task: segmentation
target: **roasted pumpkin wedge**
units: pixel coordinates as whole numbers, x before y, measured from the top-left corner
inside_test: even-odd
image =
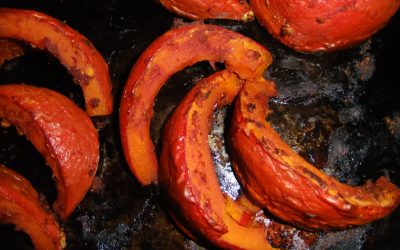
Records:
[[[167,194],[170,207],[169,212],[173,214],[173,218],[183,221],[184,228],[219,247],[227,249],[272,249],[266,238],[263,225],[250,223],[255,216],[255,211],[239,202],[223,195],[214,169],[212,157],[208,142],[208,134],[212,126],[211,121],[214,109],[231,103],[242,86],[241,81],[235,74],[228,71],[222,71],[214,74],[198,83],[188,94],[179,105],[167,123],[163,137],[163,142],[161,158],[160,179],[161,190]]]
[[[238,0],[158,0],[165,8],[174,13],[179,15],[193,20],[208,19],[230,19],[235,20],[250,21],[254,19],[254,16],[251,10],[249,5],[246,1]]]
[[[120,109],[120,130],[123,149],[125,157],[131,170],[142,185],[147,185],[157,181],[158,164],[151,139],[149,129],[153,111],[153,104],[158,92],[168,78],[178,71],[199,61],[224,62],[228,70],[237,73],[241,79],[252,79],[260,77],[271,62],[272,58],[269,52],[259,44],[244,36],[234,32],[217,26],[198,23],[188,25],[173,29],[158,38],[147,48],[134,65],[124,88]]]
[[[24,54],[24,50],[23,49],[20,45],[13,41],[7,40],[0,40],[0,67],[6,62],[13,59],[17,58],[23,55]]]
[[[251,6],[258,21],[277,39],[286,45],[296,50],[304,52],[309,52],[330,51],[343,49],[363,41],[367,39],[383,27],[396,12],[400,5],[400,0],[325,0],[321,1],[311,0],[305,0],[301,1],[293,0],[250,0]]]
[[[400,189],[383,176],[374,183],[368,181],[364,186],[356,187],[343,184],[331,177],[324,174],[293,151],[279,136],[265,119],[270,111],[267,105],[270,96],[275,96],[277,92],[273,83],[259,78],[258,82],[248,82],[242,90],[235,105],[229,136],[229,146],[231,150],[231,155],[237,175],[248,195],[260,205],[279,218],[296,226],[308,229],[320,229],[325,230],[346,228],[367,223],[385,217],[398,206],[400,199]]]
[[[112,113],[112,106],[111,83],[107,65],[103,58],[88,39],[64,23],[56,19],[39,12],[28,10],[0,8],[0,38],[7,38],[21,40],[26,42],[37,48],[46,50],[59,59],[61,63],[65,66],[73,77],[75,82],[81,86],[84,95],[86,106],[86,112],[91,116],[97,116],[108,115]]]
[[[62,219],[66,219],[85,196],[93,181],[97,168],[99,157],[99,145],[97,131],[89,117],[71,101],[64,96],[48,89],[20,84],[0,85],[0,119],[4,119],[17,127],[17,129],[23,133],[43,156],[52,170],[55,183],[59,194],[53,207]]]
[[[0,164],[0,223],[7,224],[12,224],[27,233],[30,237],[36,249],[41,250],[53,250],[65,248],[65,237],[54,217],[44,208],[38,194],[27,180],[16,172]]]

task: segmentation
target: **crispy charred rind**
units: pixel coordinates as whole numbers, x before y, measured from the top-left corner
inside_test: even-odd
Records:
[[[0,67],[7,61],[17,58],[23,55],[24,53],[24,51],[22,47],[15,42],[8,40],[0,40]]]
[[[265,119],[269,112],[267,104],[270,97],[276,95],[275,84],[261,79],[257,82],[247,84],[241,92],[235,105],[230,131],[229,144],[232,151],[232,158],[237,175],[248,194],[263,207],[276,216],[285,221],[297,226],[309,229],[320,229],[324,230],[346,228],[367,223],[384,217],[394,210],[400,201],[400,189],[383,176],[374,183],[368,181],[365,185],[358,187],[349,186],[341,183],[331,177],[324,174],[293,151],[279,136]]]
[[[261,76],[272,60],[270,53],[260,45],[250,39],[232,31],[216,26],[196,23],[171,30],[154,41],[144,52],[135,64],[126,83],[121,101],[120,112],[120,127],[121,139],[125,157],[131,170],[143,186],[157,181],[158,164],[149,132],[150,122],[153,112],[152,108],[157,93],[170,76],[182,69],[201,61],[224,62],[228,70],[235,72],[243,79],[253,79]]]
[[[24,41],[37,48],[46,50],[59,59],[72,75],[75,82],[81,86],[84,95],[86,106],[86,112],[91,116],[95,116],[108,115],[112,113],[112,106],[111,83],[107,65],[102,57],[87,38],[60,21],[44,14],[36,11],[0,8],[0,38],[10,38]]]
[[[163,6],[171,12],[179,15],[193,20],[208,19],[231,19],[236,20],[251,21],[254,17],[249,5],[246,1],[238,0],[171,0],[158,0]]]
[[[163,147],[161,157],[160,180],[161,190],[165,191],[171,206],[170,212],[174,218],[182,219],[191,231],[219,247],[227,249],[270,249],[271,247],[266,239],[263,226],[250,223],[255,214],[254,207],[246,206],[246,202],[234,201],[223,195],[213,166],[213,162],[208,142],[208,133],[211,128],[211,120],[214,109],[231,103],[241,87],[241,82],[234,73],[223,71],[214,74],[202,81],[194,87],[179,105],[173,115],[167,123],[163,137]]]
[[[396,12],[400,5],[400,0],[338,0],[322,1],[308,0],[304,1],[284,0],[250,0],[251,6],[258,21],[277,39],[286,45],[296,50],[304,52],[332,51],[346,48],[356,44],[367,39],[383,27]]]
[[[4,85],[0,86],[0,119],[2,118],[14,125],[28,138],[35,147],[44,157],[53,172],[53,177],[59,194],[53,207],[62,219],[66,219],[85,196],[91,185],[96,172],[99,158],[99,145],[97,132],[88,116],[71,101],[62,95],[47,89],[19,84],[21,85]]]
[[[55,219],[42,205],[38,194],[27,180],[16,172],[0,164],[0,223],[13,224],[18,228],[26,232],[30,237],[36,249],[40,250],[61,249],[65,246],[65,239],[63,234],[60,230],[59,226]]]

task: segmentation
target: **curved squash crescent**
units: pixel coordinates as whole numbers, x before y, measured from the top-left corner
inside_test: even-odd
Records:
[[[239,0],[176,0],[158,0],[165,8],[174,13],[179,15],[193,20],[206,19],[230,19],[235,20],[250,21],[254,19],[254,15],[250,8],[249,4],[245,1]]]
[[[232,151],[232,158],[237,175],[246,191],[257,203],[266,208],[273,214],[283,220],[297,226],[310,229],[339,229],[367,223],[385,216],[395,209],[400,202],[400,189],[383,177],[379,178],[375,184],[369,181],[361,187],[354,187],[343,184],[331,177],[324,174],[293,151],[279,136],[265,119],[269,112],[267,104],[270,97],[276,95],[275,84],[261,79],[257,82],[246,84],[242,90],[235,105],[233,117],[230,130],[229,145]]]
[[[0,8],[0,38],[5,38],[22,40],[40,49],[45,49],[57,57],[73,76],[75,82],[81,86],[84,95],[86,107],[86,112],[91,116],[95,116],[108,115],[112,113],[112,106],[111,83],[107,65],[103,58],[88,39],[62,22],[56,19],[39,12],[27,10]]]
[[[56,212],[60,215],[62,219],[66,219],[85,196],[91,185],[96,172],[99,158],[99,145],[97,132],[88,116],[71,101],[64,96],[48,89],[19,84],[13,85],[4,85],[0,86],[0,118],[5,119],[18,128],[31,142],[35,147],[44,157],[53,172],[53,176],[58,192],[58,196],[54,206]]]
[[[260,78],[273,59],[269,52],[256,42],[244,36],[234,32],[217,26],[196,23],[171,30],[157,39],[147,48],[134,65],[124,88],[120,109],[120,126],[121,140],[125,157],[131,170],[142,185],[147,185],[157,181],[158,164],[149,132],[150,122],[153,112],[153,104],[158,92],[163,85],[173,74],[186,67],[201,61],[224,62],[228,70],[235,72],[243,79]]]
[[[13,224],[27,233],[30,237],[36,249],[41,250],[58,250],[65,247],[65,239],[64,235],[61,231],[58,224],[53,216],[44,209],[39,198],[38,194],[27,180],[16,172],[0,164],[0,223]]]
[[[327,1],[305,0],[301,1],[293,0],[250,0],[250,4],[258,21],[265,27],[272,36],[287,46],[299,51],[306,52],[324,52],[344,49],[366,40],[384,26],[400,7],[400,0],[331,0]]]
[[[173,207],[168,211],[177,219],[181,219],[184,223],[178,223],[179,226],[188,225],[185,229],[195,233],[217,246],[226,249],[271,249],[265,235],[263,225],[251,225],[251,219],[254,214],[237,202],[222,194],[213,165],[213,162],[208,142],[208,134],[211,127],[211,118],[215,108],[222,107],[232,102],[242,86],[241,82],[235,74],[227,71],[222,71],[214,74],[198,83],[188,94],[179,105],[167,123],[163,136],[163,145],[161,157],[160,179],[161,189],[167,193],[169,204]]]

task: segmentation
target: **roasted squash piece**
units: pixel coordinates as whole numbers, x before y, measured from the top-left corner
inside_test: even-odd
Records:
[[[95,116],[108,115],[112,113],[112,106],[111,83],[107,65],[103,58],[88,39],[62,22],[56,19],[39,12],[27,10],[0,8],[0,38],[10,38],[24,41],[37,48],[47,50],[60,60],[72,75],[75,82],[81,86],[84,95],[86,107],[86,112],[91,116]]]
[[[62,219],[66,219],[85,196],[91,185],[96,172],[99,158],[99,145],[97,132],[90,118],[70,100],[64,96],[48,89],[20,84],[0,86],[0,119],[4,119],[17,127],[17,129],[23,133],[43,156],[52,170],[58,193],[54,208]]]
[[[24,51],[22,47],[15,42],[8,40],[0,40],[0,67],[6,62],[13,59],[17,58],[23,55],[24,53]]]
[[[146,185],[157,181],[158,164],[149,132],[150,122],[153,112],[152,108],[157,93],[170,76],[182,69],[201,61],[224,62],[228,70],[235,72],[243,79],[251,79],[260,77],[271,62],[272,58],[269,52],[259,44],[244,36],[234,32],[217,26],[196,23],[171,30],[154,41],[144,52],[135,64],[124,88],[120,109],[120,127],[121,139],[125,157],[131,170],[141,184]]]
[[[400,201],[400,189],[383,176],[374,183],[368,181],[364,186],[356,187],[343,184],[331,177],[324,174],[293,151],[279,136],[265,119],[269,112],[267,104],[270,97],[276,95],[275,85],[271,82],[260,79],[255,82],[249,82],[242,90],[235,105],[229,136],[229,145],[236,173],[248,195],[254,199],[257,203],[279,218],[296,226],[308,229],[339,229],[364,224],[384,217],[394,210]]]
[[[264,226],[250,223],[256,214],[244,202],[234,201],[230,198],[223,195],[213,166],[213,162],[208,142],[208,134],[212,126],[211,121],[214,109],[231,103],[242,86],[241,82],[235,74],[227,71],[222,71],[214,74],[199,83],[193,88],[179,105],[167,123],[163,137],[163,144],[161,157],[160,180],[161,190],[166,192],[171,208],[169,212],[173,214],[173,218],[183,220],[187,230],[193,232],[216,246],[227,249],[271,249],[264,232]]]
[[[18,228],[26,232],[30,237],[36,249],[41,250],[50,250],[61,249],[65,247],[65,237],[54,217],[44,208],[38,194],[27,180],[16,172],[0,164],[0,223],[13,224]]]
[[[254,16],[251,10],[249,5],[246,1],[240,0],[158,0],[165,8],[174,13],[179,15],[193,20],[206,19],[229,19],[238,20],[249,21],[253,20]]]
[[[396,12],[400,5],[400,0],[331,0],[327,1],[305,0],[301,1],[293,0],[250,0],[251,6],[258,21],[277,39],[286,45],[296,50],[304,52],[309,52],[330,51],[343,49],[363,41],[367,39],[383,27]]]

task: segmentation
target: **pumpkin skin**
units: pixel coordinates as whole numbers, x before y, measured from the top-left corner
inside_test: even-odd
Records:
[[[24,41],[39,49],[46,50],[59,59],[73,77],[75,82],[81,86],[84,95],[86,107],[86,112],[91,116],[97,116],[108,115],[112,113],[112,106],[113,102],[111,92],[112,87],[107,65],[103,58],[88,39],[62,22],[56,19],[36,11],[5,8],[0,8],[0,38],[4,38],[20,40]]]
[[[236,20],[249,21],[253,20],[254,16],[251,10],[249,5],[246,1],[236,0],[170,0],[158,0],[163,6],[171,12],[184,17],[188,18],[192,20],[211,19],[229,19]]]
[[[134,65],[124,88],[120,109],[120,126],[121,140],[125,157],[132,172],[143,186],[157,181],[158,164],[149,130],[151,118],[153,114],[152,107],[158,92],[167,80],[175,73],[200,61],[223,62],[228,70],[237,73],[241,79],[252,79],[261,77],[265,70],[272,61],[272,56],[265,48],[252,40],[240,34],[217,26],[198,23],[194,23],[170,30],[152,43],[143,53]]]
[[[210,148],[208,142],[208,134],[212,125],[211,121],[214,109],[224,106],[232,102],[242,86],[241,82],[235,74],[228,71],[222,71],[214,74],[198,83],[187,95],[176,109],[165,127],[163,138],[163,145],[160,160],[160,180],[161,190],[165,192],[168,197],[168,202],[171,206],[169,211],[174,219],[181,219],[184,223],[178,223],[182,229],[182,224],[186,225],[185,229],[198,235],[218,247],[226,249],[271,249],[265,235],[263,225],[252,225],[251,220],[255,215],[238,202],[233,200],[222,193],[215,172]]]
[[[99,145],[97,131],[89,117],[82,110],[66,97],[60,94],[50,90],[21,84],[0,85],[0,118],[4,119],[13,125],[27,137],[35,147],[43,156],[50,167],[52,171],[58,193],[58,197],[54,204],[54,208],[60,217],[65,220],[84,197],[92,183],[96,172],[99,159]]]
[[[16,172],[0,164],[0,223],[13,224],[25,232],[29,235],[36,249],[41,250],[51,250],[62,249],[65,245],[65,237],[54,217],[43,207],[38,194],[27,180]]]
[[[306,0],[302,1],[292,0],[250,0],[251,6],[258,21],[277,39],[284,44],[298,51],[305,52],[324,52],[344,49],[357,44],[367,39],[383,27],[396,12],[400,5],[400,0]]]
[[[400,204],[400,189],[383,176],[374,183],[369,181],[361,187],[355,187],[343,184],[331,177],[324,174],[293,151],[280,137],[265,119],[270,111],[267,105],[269,98],[276,95],[275,85],[271,82],[261,79],[256,82],[250,82],[242,89],[235,106],[228,139],[233,163],[238,178],[249,196],[261,206],[277,217],[295,226],[314,230],[319,229],[326,230],[347,228],[367,223],[385,217]]]

